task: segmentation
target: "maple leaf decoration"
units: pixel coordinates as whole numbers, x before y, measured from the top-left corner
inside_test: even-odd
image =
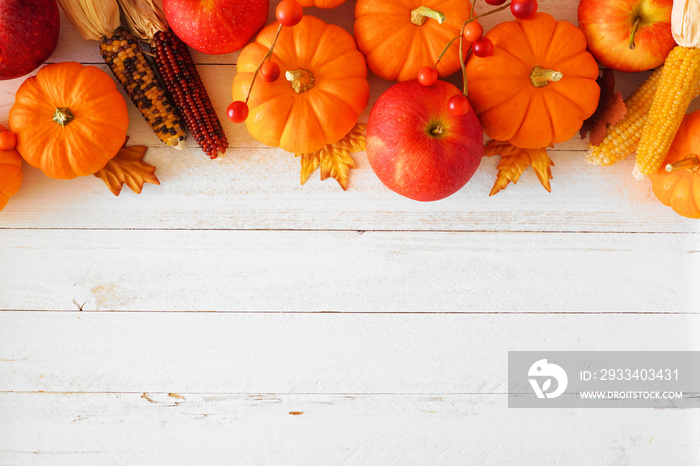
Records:
[[[318,151],[310,153],[297,153],[296,156],[300,158],[301,165],[300,180],[302,185],[306,182],[310,175],[320,166],[321,172],[321,181],[331,176],[339,183],[343,190],[347,189],[350,170],[358,167],[350,154],[357,152],[361,152],[366,150],[366,139],[365,135],[366,125],[358,123],[354,127],[344,138],[333,144],[328,144]]]
[[[552,177],[550,166],[554,165],[546,152],[546,148],[536,149],[524,149],[513,146],[506,142],[492,140],[487,143],[484,148],[484,156],[488,156],[501,155],[501,159],[497,167],[498,173],[496,181],[489,195],[493,195],[502,190],[511,182],[516,184],[524,170],[531,165],[535,171],[540,182],[547,191],[551,192],[550,181]]]
[[[627,111],[624,101],[620,92],[614,92],[615,82],[613,71],[609,69],[604,69],[603,74],[596,80],[601,89],[598,107],[591,117],[584,121],[580,133],[583,140],[590,131],[589,141],[591,145],[598,145],[602,143],[607,131],[607,125],[614,125],[620,121],[625,115]]]
[[[118,197],[124,184],[137,194],[140,194],[145,183],[161,184],[155,174],[156,167],[155,167],[143,161],[147,148],[146,146],[136,146],[126,147],[126,143],[119,151],[107,164],[104,168],[93,175],[103,180],[110,190],[116,196]]]

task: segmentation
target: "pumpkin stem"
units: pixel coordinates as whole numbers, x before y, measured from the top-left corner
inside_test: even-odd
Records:
[[[700,168],[700,161],[697,155],[692,154],[686,158],[671,164],[667,164],[664,169],[668,172],[672,172],[676,170],[683,169],[687,169],[692,172],[694,172]]]
[[[529,78],[531,82],[534,87],[538,88],[546,86],[550,82],[554,81],[554,82],[558,81],[563,78],[562,72],[545,69],[537,65],[532,71]]]
[[[295,92],[299,94],[306,92],[314,87],[314,79],[313,75],[310,71],[302,69],[291,71],[286,71],[285,77],[290,83]]]
[[[446,18],[444,14],[438,11],[432,9],[425,6],[421,6],[411,10],[410,20],[414,25],[421,26],[426,22],[428,18],[432,18],[436,20],[440,23],[444,22]]]
[[[641,16],[637,16],[635,19],[632,30],[631,32],[629,41],[628,46],[630,50],[634,50],[636,48],[635,39],[636,34],[641,20]]]
[[[69,123],[74,119],[74,116],[68,107],[56,107],[54,115],[52,120],[61,126],[65,126]]]

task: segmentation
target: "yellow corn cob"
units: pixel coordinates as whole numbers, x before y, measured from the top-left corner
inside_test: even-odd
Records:
[[[100,45],[101,54],[115,76],[123,86],[126,92],[158,137],[165,143],[177,149],[181,149],[186,135],[181,118],[170,101],[164,88],[155,76],[151,66],[141,51],[138,44],[127,30],[121,27],[116,29],[111,37],[104,37]]]
[[[683,118],[693,97],[700,78],[700,48],[676,46],[671,51],[666,59],[645,125],[638,145],[634,177],[641,178],[658,170],[666,156]]]
[[[586,162],[596,165],[611,165],[623,159],[635,151],[641,136],[642,130],[648,114],[663,66],[654,71],[625,101],[627,111],[622,120],[607,129],[607,133],[601,144],[589,146],[589,150],[586,156]]]

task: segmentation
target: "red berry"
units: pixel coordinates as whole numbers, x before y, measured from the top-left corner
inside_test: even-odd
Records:
[[[507,0],[485,0],[487,4],[495,6],[500,5],[502,5]]]
[[[464,95],[459,94],[451,97],[448,101],[448,107],[449,111],[452,115],[459,116],[467,113],[471,109],[470,104],[468,100]]]
[[[241,101],[235,101],[228,106],[227,111],[227,115],[230,120],[235,123],[241,123],[245,121],[248,116],[249,112],[248,106],[245,102]]]
[[[469,23],[464,27],[464,39],[470,42],[474,42],[478,40],[482,37],[483,33],[483,26],[477,21],[473,21]]]
[[[260,73],[263,80],[267,82],[274,82],[279,78],[280,74],[280,68],[278,64],[274,62],[270,61],[265,61],[262,65],[260,69]]]
[[[0,150],[5,151],[13,150],[16,146],[16,138],[15,134],[9,131],[0,131]]]
[[[536,0],[512,0],[510,7],[512,13],[514,17],[521,20],[525,20],[530,19],[534,16],[537,11],[538,4]]]
[[[487,57],[492,55],[493,51],[493,45],[491,41],[488,37],[483,37],[475,42],[474,41],[473,48],[473,53],[478,57]]]
[[[301,21],[303,14],[303,10],[299,3],[295,0],[283,0],[276,6],[276,18],[278,22],[284,26],[293,27]]]
[[[437,70],[433,67],[427,66],[423,66],[425,67],[420,68],[417,75],[417,80],[424,86],[428,87],[433,85],[438,79],[438,74]]]

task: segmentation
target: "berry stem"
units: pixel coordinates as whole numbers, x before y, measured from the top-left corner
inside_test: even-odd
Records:
[[[504,10],[510,6],[510,2],[509,2],[501,6],[488,11],[482,14],[474,16],[474,8],[472,8],[472,13],[471,17],[463,22],[462,27],[461,34],[452,38],[443,49],[439,55],[434,65],[436,67],[447,51],[456,40],[463,36],[464,27],[469,23],[473,21],[484,17],[498,12]],[[476,3],[474,1],[474,6]]]
[[[460,35],[459,52],[460,63],[463,79],[463,95],[466,97],[468,94],[468,84],[466,74],[466,58],[463,52],[464,32],[465,28],[469,23],[475,19],[475,8],[478,0],[474,0],[472,6],[469,20],[464,22],[462,26]],[[471,43],[467,54],[471,52]]]
[[[477,16],[473,17],[472,17],[464,22],[464,26],[465,25],[475,19],[478,19],[498,12],[510,7],[511,2],[509,2],[505,4],[491,10],[487,11],[487,12]]]
[[[274,48],[283,26],[280,23],[279,25],[272,43],[268,51],[261,62],[256,69],[254,73],[252,81],[246,97],[245,102],[247,104],[257,77],[262,66],[267,60],[271,58]]]

